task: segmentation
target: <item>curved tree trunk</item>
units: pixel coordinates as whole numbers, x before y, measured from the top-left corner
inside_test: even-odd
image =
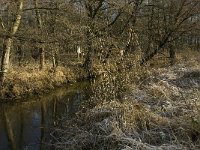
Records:
[[[19,27],[21,21],[21,17],[24,1],[25,0],[18,0],[18,12],[17,12],[15,20],[12,27],[11,28],[9,34],[4,41],[3,48],[3,52],[1,60],[1,68],[0,81],[1,85],[3,85],[5,78],[9,68],[10,56],[10,52],[13,41],[13,37],[17,31]]]

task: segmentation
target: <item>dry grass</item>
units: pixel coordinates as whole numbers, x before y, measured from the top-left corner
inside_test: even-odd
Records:
[[[37,66],[31,65],[29,65],[25,67],[20,67],[12,66],[12,68],[8,74],[6,79],[5,84],[1,92],[1,97],[4,98],[19,98],[22,96],[33,94],[37,94],[48,91],[55,88],[56,87],[69,82],[74,82],[76,81],[76,77],[72,68],[58,67],[54,70],[47,64],[45,68],[43,70],[39,70]]]
[[[52,134],[57,142],[54,143],[55,147],[62,149],[101,149],[139,149],[149,150],[152,149],[172,149],[182,149],[185,147],[169,141],[170,137],[174,133],[168,133],[168,129],[174,124],[170,119],[160,116],[154,113],[147,108],[143,105],[135,102],[136,101],[126,101],[122,103],[114,101],[108,103],[99,105],[90,110],[85,113],[81,113],[77,114],[77,118],[67,122],[63,125],[63,129],[58,129]]]
[[[76,117],[71,120],[65,121],[60,128],[56,129],[52,134],[54,141],[52,144],[58,149],[105,150],[109,149],[138,150],[174,150],[191,149],[193,150],[200,149],[200,75],[200,65],[198,60],[199,54],[191,55],[192,60],[182,61],[186,58],[180,53],[177,59],[178,64],[169,67],[166,63],[164,68],[158,65],[150,68],[147,66],[143,68],[138,67],[129,69],[129,64],[134,62],[132,60],[123,64],[112,63],[115,69],[112,70],[113,66],[106,70],[104,67],[104,73],[105,73],[100,82],[93,86],[94,95],[90,99],[87,104],[83,105],[83,109],[78,112]],[[118,73],[116,74],[115,70],[117,68]],[[129,88],[123,91],[124,87]]]
[[[38,70],[39,66],[32,62],[21,67],[13,65],[10,69],[6,79],[4,87],[1,90],[1,94],[0,98],[5,99],[14,99],[19,98],[25,96],[39,94],[44,92],[48,92],[56,87],[60,86],[69,82],[74,82],[83,80],[87,79],[87,74],[86,70],[82,67],[82,63],[80,62],[69,62],[69,63],[62,66],[57,66],[56,70],[52,69],[52,65],[49,64],[51,63],[47,63],[46,62],[44,70]],[[97,76],[103,72],[103,68],[101,64],[97,61],[96,60],[93,67],[94,69],[94,75]]]

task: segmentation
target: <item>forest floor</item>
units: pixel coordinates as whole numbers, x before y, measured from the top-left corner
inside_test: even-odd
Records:
[[[54,141],[52,144],[57,148],[61,149],[102,150],[109,150],[113,149],[128,150],[189,150],[187,149],[195,150],[200,149],[200,56],[196,55],[189,60],[187,59],[181,59],[176,65],[165,67],[154,67],[145,72],[145,77],[136,84],[131,84],[127,85],[130,89],[120,96],[120,99],[112,96],[116,94],[112,90],[112,81],[104,83],[105,79],[94,88],[94,95],[88,104],[83,104],[82,109],[77,113],[75,118],[62,120],[62,125],[56,129],[52,134]],[[98,93],[98,86],[100,90],[110,87],[110,90]]]

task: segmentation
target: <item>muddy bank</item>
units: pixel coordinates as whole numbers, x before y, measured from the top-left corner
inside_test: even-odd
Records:
[[[98,93],[97,88],[89,104],[84,105],[81,111],[77,113],[76,117],[70,120],[64,121],[62,125],[53,132],[53,140],[52,145],[60,149],[102,149],[115,149],[132,150],[136,149],[149,150],[165,150],[200,149],[200,77],[200,64],[183,63],[170,67],[155,69],[151,69],[147,77],[137,85],[129,85],[129,91],[118,99],[120,97],[111,97],[115,94],[111,87],[115,85],[110,82],[103,83],[107,80],[102,80],[101,84],[98,83],[98,87],[103,87],[110,88],[113,94],[105,96],[106,91]],[[99,88],[103,90],[105,88]]]

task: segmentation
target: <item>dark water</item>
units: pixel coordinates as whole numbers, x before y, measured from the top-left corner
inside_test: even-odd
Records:
[[[58,125],[63,118],[72,117],[79,108],[81,102],[87,100],[89,97],[90,91],[90,83],[84,82],[85,83],[80,83],[66,87],[61,88],[53,91],[53,92],[44,95],[40,98],[33,97],[29,99],[23,100],[25,101],[13,104],[0,104],[0,150],[32,150],[49,149],[53,147],[48,144],[51,139],[50,133],[52,128]]]

